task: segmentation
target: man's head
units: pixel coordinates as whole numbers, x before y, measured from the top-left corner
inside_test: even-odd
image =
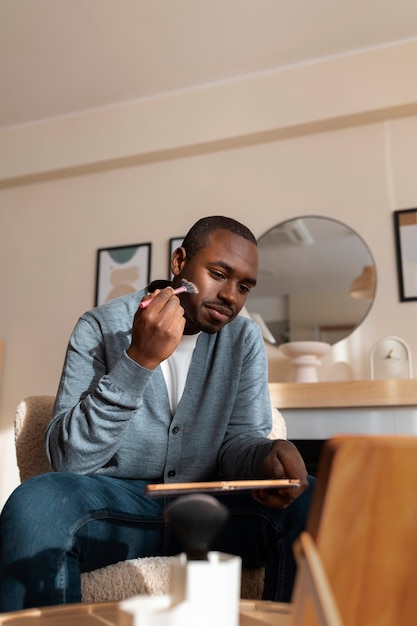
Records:
[[[223,229],[240,236],[257,245],[257,241],[254,235],[246,226],[231,218],[222,216],[211,216],[199,219],[190,229],[182,242],[182,246],[185,250],[188,258],[192,258],[199,250],[207,245],[207,241],[211,233],[218,229]]]
[[[185,333],[192,334],[201,330],[210,333],[217,332],[236,317],[244,305],[249,291],[256,283],[258,267],[258,255],[256,238],[247,227],[231,218],[220,216],[211,216],[199,220],[190,230],[184,239],[182,246],[173,252],[171,267],[174,276],[173,285],[178,286],[183,278],[196,284],[199,290],[198,294],[182,296],[181,301],[185,311],[186,322]]]

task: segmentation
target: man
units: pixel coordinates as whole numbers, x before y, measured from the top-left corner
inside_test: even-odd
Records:
[[[124,296],[82,315],[70,339],[52,419],[46,434],[47,450],[55,472],[36,477],[18,487],[3,509],[1,527],[0,611],[80,601],[80,573],[131,557],[175,554],[180,550],[164,520],[165,500],[144,495],[146,483],[282,477],[299,478],[302,486],[274,491],[260,490],[253,493],[222,497],[231,515],[214,548],[242,556],[244,566],[266,565],[264,599],[290,601],[295,569],[291,545],[305,525],[311,491],[304,462],[295,447],[286,440],[270,441],[267,436],[271,428],[271,410],[267,379],[267,362],[263,341],[256,323],[238,315],[257,279],[258,257],[255,237],[246,227],[231,218],[212,216],[196,222],[172,257],[173,285]],[[174,295],[173,290],[184,279],[197,285],[199,293]],[[140,301],[151,297],[150,306],[139,308]]]

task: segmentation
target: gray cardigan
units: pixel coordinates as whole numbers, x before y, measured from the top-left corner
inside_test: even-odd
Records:
[[[47,452],[54,469],[85,474],[97,473],[122,478],[136,478],[152,481],[174,482],[207,480],[221,477],[225,479],[263,478],[262,463],[271,446],[271,441],[266,438],[271,429],[271,408],[267,377],[267,361],[263,340],[258,327],[254,322],[240,316],[216,334],[200,333],[193,355],[184,392],[174,415],[171,414],[167,390],[161,368],[149,371],[130,359],[125,352],[130,342],[132,319],[144,292],[138,292],[112,301],[85,313],[79,320],[70,338],[56,400],[53,418],[46,431]]]

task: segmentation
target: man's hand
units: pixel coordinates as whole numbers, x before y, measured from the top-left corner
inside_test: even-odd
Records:
[[[164,360],[170,356],[178,345],[182,337],[185,325],[184,310],[180,304],[179,298],[175,295],[171,286],[161,290],[157,290],[149,297],[153,300],[147,307],[136,311],[133,322],[131,343],[127,351],[128,356],[139,364],[147,369],[153,370]]]
[[[304,461],[295,446],[287,440],[275,440],[269,453],[264,461],[264,471],[267,477],[278,479],[285,478],[294,478],[300,480],[300,486],[285,488],[274,490],[257,490],[253,492],[253,497],[262,504],[274,508],[286,508],[309,487],[307,476],[307,472]]]

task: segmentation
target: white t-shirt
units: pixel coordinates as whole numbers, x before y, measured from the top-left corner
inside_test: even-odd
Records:
[[[179,402],[183,393],[187,376],[191,361],[193,352],[196,344],[199,333],[192,335],[183,335],[182,339],[173,354],[167,359],[161,362],[161,366],[168,392],[171,410],[173,414],[175,413]]]

